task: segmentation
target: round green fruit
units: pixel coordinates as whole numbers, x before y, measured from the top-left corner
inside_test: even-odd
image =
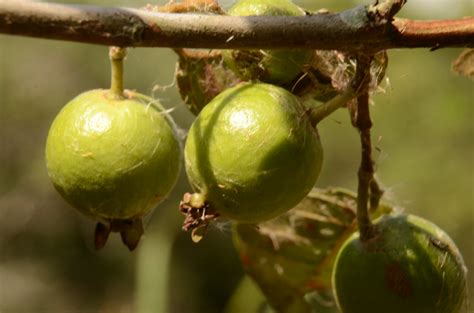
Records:
[[[202,195],[219,214],[243,222],[258,222],[272,218],[288,210],[301,201],[314,185],[320,172],[322,161],[322,150],[317,130],[310,124],[304,109],[296,96],[282,88],[268,84],[240,84],[221,93],[208,104],[200,113],[190,129],[185,147],[185,160],[186,170],[190,181],[195,190]]]
[[[295,79],[311,61],[313,54],[313,50],[283,49],[276,49],[272,50],[223,50],[224,62],[241,78],[245,80],[258,80],[264,82],[278,84],[282,85]],[[302,9],[288,0],[240,0],[228,11],[228,15],[235,16],[302,16],[306,14]]]
[[[462,311],[467,296],[466,281],[466,269],[460,253],[453,242],[444,231],[435,225],[419,217],[411,215],[393,214],[382,217],[374,223],[376,236],[366,242],[361,242],[357,233],[350,237],[343,245],[338,254],[333,271],[333,288],[340,309],[345,313],[458,313]]]
[[[108,90],[92,90],[81,94],[65,105],[55,119],[50,129],[46,145],[46,162],[49,175],[55,187],[67,202],[84,214],[97,219],[112,220],[116,219],[123,220],[142,216],[168,195],[176,182],[180,166],[180,158],[181,146],[175,135],[174,124],[155,100],[131,91],[125,91],[125,98],[119,98]]]

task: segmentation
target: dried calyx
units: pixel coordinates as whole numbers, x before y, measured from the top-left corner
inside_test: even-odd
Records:
[[[191,231],[191,237],[193,241],[197,243],[203,238],[210,223],[220,216],[211,205],[205,200],[204,196],[198,193],[185,193],[180,203],[179,208],[180,211],[185,217],[182,228],[185,231]]]

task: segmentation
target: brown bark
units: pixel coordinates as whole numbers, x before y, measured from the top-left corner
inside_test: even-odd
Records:
[[[387,7],[388,3],[395,2],[395,10],[402,6],[403,1],[386,1],[383,8],[386,12],[374,10],[377,6],[358,7],[339,13],[320,13],[312,15],[296,17],[281,16],[237,17],[218,15],[186,14],[151,12],[137,9],[71,5],[23,1],[0,0],[0,33],[79,42],[112,46],[190,48],[300,48],[371,52],[392,48],[407,48],[474,47],[474,17],[468,17],[454,20],[420,21],[390,18],[394,10]]]

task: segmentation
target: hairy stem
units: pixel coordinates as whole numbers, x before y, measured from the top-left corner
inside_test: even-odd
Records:
[[[372,238],[374,234],[373,225],[371,220],[368,206],[370,194],[370,187],[373,180],[374,168],[372,157],[371,132],[372,122],[370,117],[369,104],[369,98],[368,85],[370,81],[370,65],[372,60],[372,56],[359,55],[357,59],[357,68],[355,77],[355,81],[359,83],[357,87],[359,92],[358,93],[355,120],[354,118],[355,125],[359,131],[361,144],[361,160],[358,172],[358,186],[357,209],[357,219],[359,228],[360,238],[363,242]]]
[[[372,53],[389,48],[412,48],[419,47],[432,48],[461,46],[474,47],[474,16],[452,20],[420,21],[395,19],[390,15],[396,13],[405,1],[399,0],[386,0],[371,6],[359,6],[340,13],[319,13],[306,16],[267,16],[239,17],[219,15],[188,14],[153,12],[138,9],[58,4],[27,1],[0,0],[0,33],[80,42],[112,46],[193,48],[263,49],[276,48],[297,48],[368,52]]]
[[[123,60],[126,55],[126,49],[119,47],[109,47],[109,55],[111,63],[111,85],[110,90],[113,95],[118,98],[124,98],[123,70]]]
[[[370,183],[370,200],[369,198],[370,205],[370,211],[373,212],[378,208],[381,199],[384,193],[384,191],[380,186],[375,177],[373,177]]]

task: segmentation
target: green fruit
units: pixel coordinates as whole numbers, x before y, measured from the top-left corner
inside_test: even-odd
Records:
[[[187,174],[192,185],[219,214],[243,222],[258,222],[272,218],[288,210],[301,201],[314,185],[320,172],[322,160],[322,150],[316,129],[312,127],[298,98],[282,88],[267,84],[240,84],[221,93],[208,104],[200,113],[190,129],[185,148],[185,162]]]
[[[54,121],[50,129],[46,145],[46,162],[49,175],[55,187],[67,202],[84,214],[96,219],[107,220],[123,220],[141,217],[168,195],[176,182],[180,166],[180,144],[176,137],[172,122],[160,108],[156,101],[134,92],[125,91],[125,99],[119,99],[107,90],[93,90],[81,94],[65,105]]]
[[[223,56],[226,63],[240,77],[245,80],[259,80],[263,82],[278,84],[284,84],[290,82],[298,76],[311,61],[313,54],[313,50],[281,49],[273,50],[223,50]],[[288,0],[240,0],[229,10],[228,14],[232,16],[304,16],[305,12],[295,4]]]
[[[333,286],[339,307],[345,313],[461,313],[467,296],[466,281],[466,269],[460,253],[448,235],[437,226],[419,217],[400,214],[392,214],[380,218],[375,224],[376,236],[365,243],[360,241],[358,233],[350,237],[344,244],[338,254],[333,273]]]

